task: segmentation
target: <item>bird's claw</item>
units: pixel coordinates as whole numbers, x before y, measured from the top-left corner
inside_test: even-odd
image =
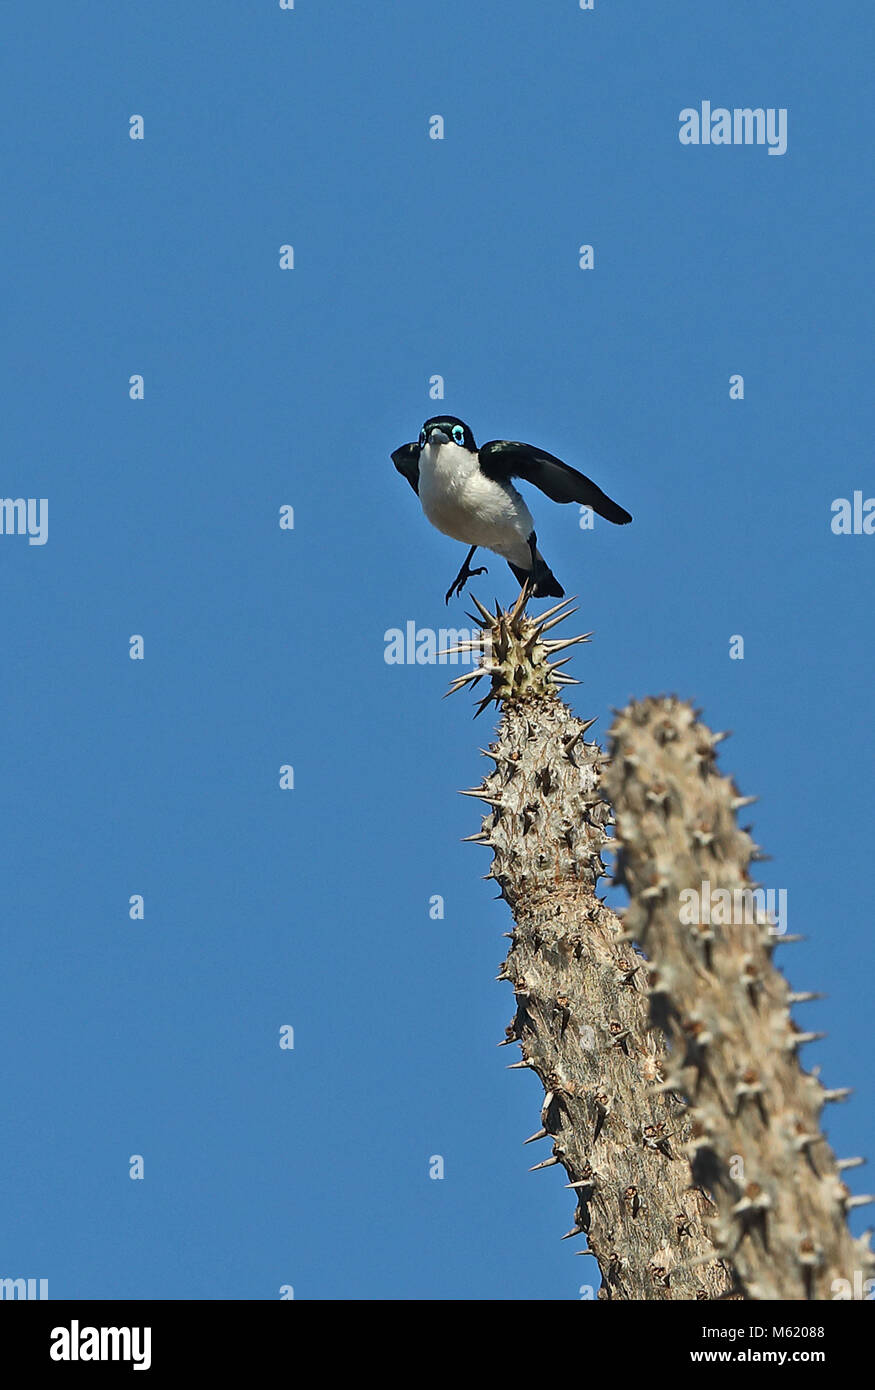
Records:
[[[460,596],[469,578],[484,573],[488,573],[488,568],[483,566],[472,569],[463,568],[445,595],[445,605],[448,605],[451,598],[456,595]]]

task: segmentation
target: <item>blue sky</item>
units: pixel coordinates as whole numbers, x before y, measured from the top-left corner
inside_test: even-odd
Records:
[[[595,1267],[559,1241],[574,1211],[559,1170],[528,1174],[541,1090],[495,1047],[513,1010],[509,986],[495,982],[510,920],[483,881],[489,854],[459,841],[478,828],[477,806],[454,795],[480,778],[489,728],[464,695],[441,701],[451,670],[384,662],[386,629],[467,624],[442,598],[465,552],[430,528],[388,454],[441,409],[468,419],[477,438],[529,439],[583,469],[635,515],[632,527],[580,530],[576,511],[530,495],[542,549],[596,637],[574,657],[572,706],[605,736],[612,706],[666,690],[697,701],[711,727],[735,731],[720,760],[750,795],[756,839],[772,854],[762,882],[788,891],[789,929],[808,938],[784,955],[794,987],[828,993],[797,1017],[830,1035],[804,1056],[855,1097],[825,1117],[838,1154],[875,1151],[871,1050],[872,580],[875,537],[831,534],[832,501],[875,493],[872,467],[870,153],[864,117],[874,19],[853,3],[622,4],[493,0],[398,5],[229,3],[111,7],[87,1],[14,6],[4,15],[6,359],[3,496],[49,498],[48,543],[0,536],[4,596],[3,1017],[0,1275],[49,1278],[50,1297],[275,1299],[287,1283],[298,1298],[575,1299]],[[701,103],[788,109],[788,151],[679,144],[678,112]],[[501,560],[473,591],[511,601],[517,586]],[[145,896],[145,920],[129,920],[129,897]],[[744,375],[744,401],[729,400],[731,374]],[[129,660],[130,635],[143,635],[145,660]],[[294,271],[278,268],[281,245],[294,245]],[[594,246],[594,270],[577,267],[582,243]],[[744,636],[745,660],[729,660],[731,635]],[[294,766],[294,791],[279,790],[281,765]],[[130,1155],[144,1156],[144,1180],[129,1179]],[[145,139],[129,139],[130,115],[143,115]],[[428,138],[431,115],[444,116],[445,139]],[[128,398],[133,373],[145,377],[144,400]],[[428,399],[433,374],[445,378],[444,401]],[[294,506],[294,531],[279,529],[281,505]],[[444,1180],[428,1179],[431,1154],[445,1160]],[[295,1028],[294,1051],[277,1046],[283,1024]]]

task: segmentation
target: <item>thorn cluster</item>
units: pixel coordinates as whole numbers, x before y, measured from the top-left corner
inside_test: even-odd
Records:
[[[469,684],[472,688],[487,676],[491,683],[490,692],[478,702],[475,718],[491,703],[502,704],[513,701],[554,695],[559,687],[580,683],[561,669],[570,658],[557,661],[553,660],[560,651],[590,640],[592,633],[565,639],[549,639],[544,635],[577,610],[570,606],[574,600],[565,600],[534,619],[525,612],[531,591],[525,586],[512,609],[504,611],[497,602],[494,615],[472,595],[479,615],[467,615],[480,630],[476,637],[448,650],[445,655],[474,652],[481,654],[479,662],[474,669],[455,678],[446,694],[455,693]]]

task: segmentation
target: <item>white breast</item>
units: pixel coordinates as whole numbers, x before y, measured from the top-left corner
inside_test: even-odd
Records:
[[[523,499],[511,484],[501,485],[487,478],[480,472],[475,455],[453,443],[436,446],[429,443],[421,452],[419,463],[419,495],[425,515],[437,529],[457,540],[489,549],[527,569],[531,558],[526,539],[533,529],[533,520]]]

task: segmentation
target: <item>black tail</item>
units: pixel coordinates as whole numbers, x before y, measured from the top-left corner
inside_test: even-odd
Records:
[[[537,556],[534,571],[522,570],[508,561],[509,567],[521,585],[531,578],[534,580],[534,597],[564,597],[565,592],[542,557]]]

